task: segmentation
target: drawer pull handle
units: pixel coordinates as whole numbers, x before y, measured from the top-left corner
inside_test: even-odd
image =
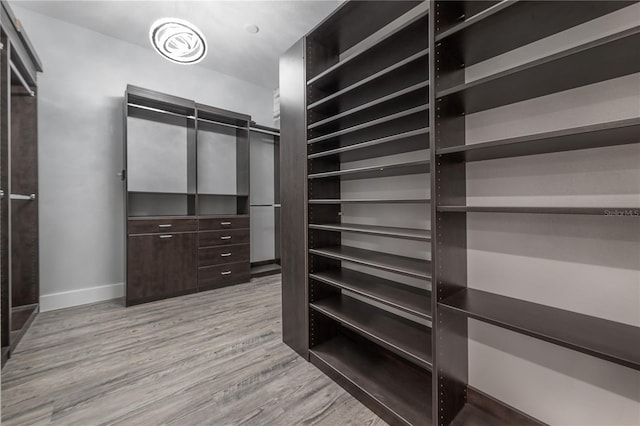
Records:
[[[223,236],[222,235],[221,240],[229,240],[233,237],[231,236]]]
[[[231,224],[231,222],[221,222],[220,224],[224,226],[232,225]]]
[[[168,228],[172,227],[172,224],[161,224],[157,226],[160,228]]]
[[[160,235],[160,238],[163,239],[169,239],[173,237],[173,235]]]
[[[219,255],[222,257],[228,257],[232,255],[232,253],[230,252],[228,253],[223,253]]]
[[[221,272],[221,275],[230,275],[231,273],[231,271],[224,271],[226,272]]]

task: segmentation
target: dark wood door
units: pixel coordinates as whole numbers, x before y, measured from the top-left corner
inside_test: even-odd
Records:
[[[163,234],[129,236],[128,245],[127,304],[165,297],[196,290],[197,233]]]

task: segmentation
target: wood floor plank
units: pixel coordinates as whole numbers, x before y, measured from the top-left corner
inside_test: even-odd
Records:
[[[377,426],[387,424],[282,343],[280,274],[254,279],[250,283],[126,308],[121,301],[111,301],[40,314],[2,371],[2,425],[75,425],[88,426],[105,424],[142,425],[170,424],[183,426],[194,425],[289,425],[298,424],[321,425],[352,424]]]

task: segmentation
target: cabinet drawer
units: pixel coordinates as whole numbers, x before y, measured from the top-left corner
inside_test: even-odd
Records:
[[[209,231],[199,232],[199,247],[207,247],[223,245],[241,244],[245,244],[249,243],[250,236],[249,233],[249,229],[239,229],[235,230]]]
[[[228,216],[230,217],[207,218],[199,219],[199,230],[212,230],[235,229],[244,229],[249,228],[249,218],[246,216]]]
[[[129,219],[128,224],[128,234],[132,234],[171,233],[178,232],[186,232],[197,231],[197,219],[183,219],[169,218],[167,219],[147,219],[143,220],[133,219]]]
[[[243,244],[241,245],[234,245],[206,248],[202,248],[198,250],[199,260],[199,266],[201,267],[206,266],[219,265],[244,261],[249,261],[249,244]]]
[[[248,282],[250,279],[250,266],[249,262],[242,262],[225,265],[199,268],[198,275],[198,288],[215,288],[243,282]]]
[[[196,286],[196,254],[197,250],[195,233],[179,233],[177,234],[139,235],[128,237],[127,264],[127,302],[129,303],[141,300],[150,300],[195,290]]]

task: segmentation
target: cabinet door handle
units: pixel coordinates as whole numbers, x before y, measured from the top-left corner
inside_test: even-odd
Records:
[[[229,240],[233,237],[231,236],[223,236],[222,235],[221,240]]]
[[[219,255],[222,257],[228,257],[232,255],[232,253],[230,252],[228,253],[223,253]]]
[[[231,271],[224,271],[226,272],[221,272],[221,275],[230,275],[231,273]]]
[[[160,228],[168,228],[172,227],[172,224],[161,224],[157,226]]]
[[[226,226],[231,225],[231,222],[222,222],[220,223],[222,226]]]
[[[160,235],[160,238],[163,239],[169,239],[173,237],[173,235]]]

